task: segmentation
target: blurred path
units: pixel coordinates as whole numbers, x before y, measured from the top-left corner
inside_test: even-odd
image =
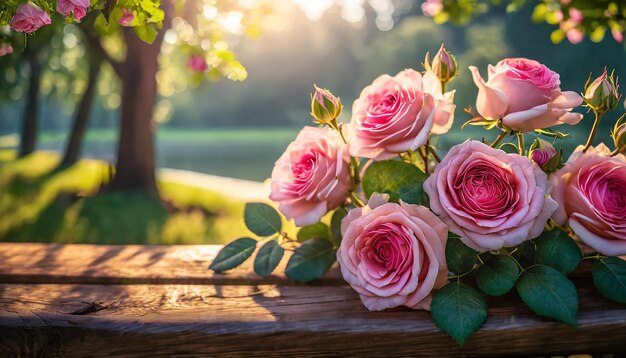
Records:
[[[233,178],[210,175],[191,171],[175,169],[161,168],[157,172],[158,178],[166,181],[201,188],[220,193],[232,198],[247,201],[268,201],[270,189],[269,181],[264,183]]]

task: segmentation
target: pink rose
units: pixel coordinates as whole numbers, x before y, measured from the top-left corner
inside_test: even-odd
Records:
[[[476,107],[481,116],[492,120],[502,119],[503,124],[515,130],[526,132],[541,128],[545,128],[565,123],[570,124],[576,124],[583,118],[582,114],[570,112],[573,108],[579,106],[582,102],[582,97],[573,91],[561,92],[559,75],[539,62],[522,58],[500,60],[495,67],[490,65],[488,73],[488,82],[484,81],[476,67],[470,66],[474,81],[479,89],[476,103]]]
[[[132,11],[128,9],[124,8],[122,10],[123,14],[118,21],[118,23],[122,26],[126,27],[130,26],[133,21],[134,21],[135,17]]]
[[[34,5],[25,2],[18,7],[16,13],[12,18],[10,22],[10,27],[17,32],[23,32],[31,34],[38,29],[43,26],[51,24],[51,20],[47,12]]]
[[[188,63],[188,67],[192,70],[196,72],[203,72],[207,71],[208,67],[208,66],[204,58],[198,55],[193,55],[189,58]]]
[[[450,231],[458,234],[466,245],[477,251],[497,250],[503,247],[511,247],[536,237],[543,231],[545,224],[557,207],[556,202],[547,196],[547,175],[527,158],[516,154],[508,154],[477,141],[467,141],[453,147],[431,175],[424,183],[424,189],[429,196],[431,209],[450,227]]]
[[[327,127],[322,128],[304,127],[293,142],[289,144],[284,154],[279,158],[274,167],[271,177],[271,193],[269,198],[278,203],[278,207],[287,219],[294,219],[297,226],[304,226],[317,223],[327,212],[336,208],[345,201],[353,184],[350,172],[349,160],[345,146],[338,133]]]
[[[90,0],[58,0],[57,7],[57,11],[66,17],[73,13],[76,20],[79,21],[85,16],[88,9],[90,5]]]
[[[443,5],[442,0],[425,0],[421,5],[421,9],[424,15],[429,17],[433,17],[440,13],[443,9]]]
[[[445,259],[445,249],[448,228],[444,223],[425,207],[403,203],[387,203],[388,195],[373,194],[367,207],[352,209],[342,221],[343,238],[337,256],[343,277],[360,296],[363,303],[369,311],[378,311],[398,306],[405,306],[415,309],[429,310],[432,290],[442,287],[447,281],[448,270]]]
[[[400,153],[415,149],[424,145],[434,125],[437,130],[444,133],[451,124],[450,119],[453,114],[454,106],[450,103],[452,96],[443,97],[439,81],[435,75],[429,72],[424,76],[412,69],[406,69],[395,76],[383,75],[377,78],[371,85],[364,88],[360,96],[353,104],[352,117],[348,130],[351,156],[371,158],[378,160],[389,159]]]
[[[558,210],[554,213],[553,218],[557,224],[562,225],[568,223],[573,232],[587,245],[604,255],[613,256],[626,255],[626,157],[621,154],[612,157],[608,156],[610,151],[603,143],[594,148],[592,147],[583,154],[581,145],[569,159],[565,166],[551,176],[550,180],[554,187],[552,196],[560,205]]]
[[[11,45],[6,43],[0,43],[0,57],[1,57],[12,54],[13,53],[13,49]]]

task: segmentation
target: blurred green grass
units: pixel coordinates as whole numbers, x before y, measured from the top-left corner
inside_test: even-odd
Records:
[[[144,193],[98,192],[102,185],[108,181],[110,171],[108,163],[97,160],[82,160],[72,167],[58,170],[59,155],[51,152],[38,152],[21,159],[16,159],[13,151],[0,151],[0,241],[115,244],[194,244],[225,243],[239,236],[250,235],[242,221],[244,203],[230,199],[218,193],[170,182],[158,181],[161,199]]]

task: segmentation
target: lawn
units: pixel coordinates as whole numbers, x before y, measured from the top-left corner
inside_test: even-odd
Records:
[[[86,159],[69,168],[57,169],[60,156],[51,152],[38,152],[21,159],[15,159],[12,151],[0,151],[0,241],[117,244],[194,244],[223,243],[244,235],[249,235],[242,221],[244,203],[230,199],[218,193],[174,183],[159,181],[159,189],[163,200],[143,193],[120,193],[100,191],[101,187],[110,179],[110,168],[105,161]]]

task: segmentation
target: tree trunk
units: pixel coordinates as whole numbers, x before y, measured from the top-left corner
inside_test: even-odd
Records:
[[[122,94],[120,132],[116,169],[115,175],[110,187],[111,190],[140,190],[158,194],[155,177],[155,160],[153,114],[156,99],[157,89],[156,74],[158,70],[158,58],[164,33],[167,29],[163,28],[152,44],[147,44],[141,41],[134,32],[126,31],[124,34],[127,51],[126,58],[122,64]]]
[[[19,157],[23,157],[34,152],[36,145],[38,121],[39,114],[38,109],[41,78],[41,67],[37,59],[37,51],[29,51],[25,53],[25,55],[29,65],[30,71],[29,85],[23,117],[21,133],[21,139],[20,144]]]
[[[64,156],[59,167],[67,167],[73,165],[78,159],[80,155],[83,138],[86,131],[95,94],[101,68],[102,58],[91,51],[88,55],[89,65],[88,82],[77,109]]]

